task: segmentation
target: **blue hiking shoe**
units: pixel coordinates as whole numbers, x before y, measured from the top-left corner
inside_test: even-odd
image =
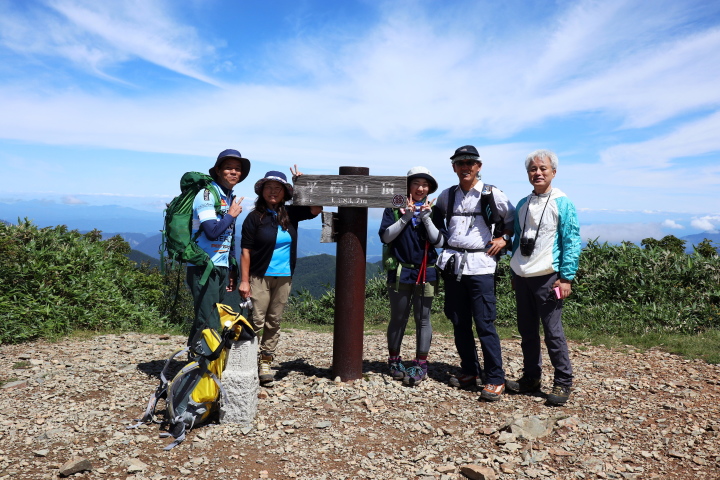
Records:
[[[391,377],[396,380],[402,380],[406,376],[407,370],[403,364],[402,365],[401,357],[389,357],[388,362]]]
[[[412,365],[406,370],[406,374],[403,380],[403,384],[410,386],[414,386],[420,383],[427,377],[428,365],[428,361],[422,361],[414,360]]]

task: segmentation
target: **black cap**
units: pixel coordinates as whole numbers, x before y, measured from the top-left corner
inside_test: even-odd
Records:
[[[469,155],[473,156],[480,157],[479,153],[475,147],[471,145],[465,145],[456,149],[454,154],[450,158],[452,161],[455,157]]]

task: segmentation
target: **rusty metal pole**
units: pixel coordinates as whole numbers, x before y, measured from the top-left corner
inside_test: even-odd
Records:
[[[359,207],[339,207],[338,211],[334,326],[333,359],[332,369],[334,378],[339,376],[342,381],[355,380],[362,377],[362,365],[366,271],[366,246],[368,209]],[[339,167],[339,175],[369,175],[369,167]]]

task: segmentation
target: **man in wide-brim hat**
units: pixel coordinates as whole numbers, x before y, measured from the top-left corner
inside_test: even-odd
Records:
[[[188,343],[192,340],[198,330],[208,326],[220,331],[219,318],[214,303],[222,303],[226,292],[233,292],[237,286],[238,267],[234,244],[235,220],[242,211],[241,203],[244,197],[236,199],[232,189],[249,175],[250,161],[234,149],[226,149],[219,154],[213,167],[208,170],[213,182],[206,188],[199,191],[193,202],[192,235],[198,245],[209,255],[214,267],[205,283],[200,282],[206,268],[189,265],[187,269],[187,281],[193,297],[195,317],[190,333]]]

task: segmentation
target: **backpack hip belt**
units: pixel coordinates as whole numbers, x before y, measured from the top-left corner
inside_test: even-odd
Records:
[[[456,282],[461,280],[463,270],[467,260],[468,253],[485,252],[489,250],[488,248],[474,249],[468,249],[459,247],[455,247],[448,245],[447,249],[456,251],[462,254],[458,269],[458,272],[456,278]]]

